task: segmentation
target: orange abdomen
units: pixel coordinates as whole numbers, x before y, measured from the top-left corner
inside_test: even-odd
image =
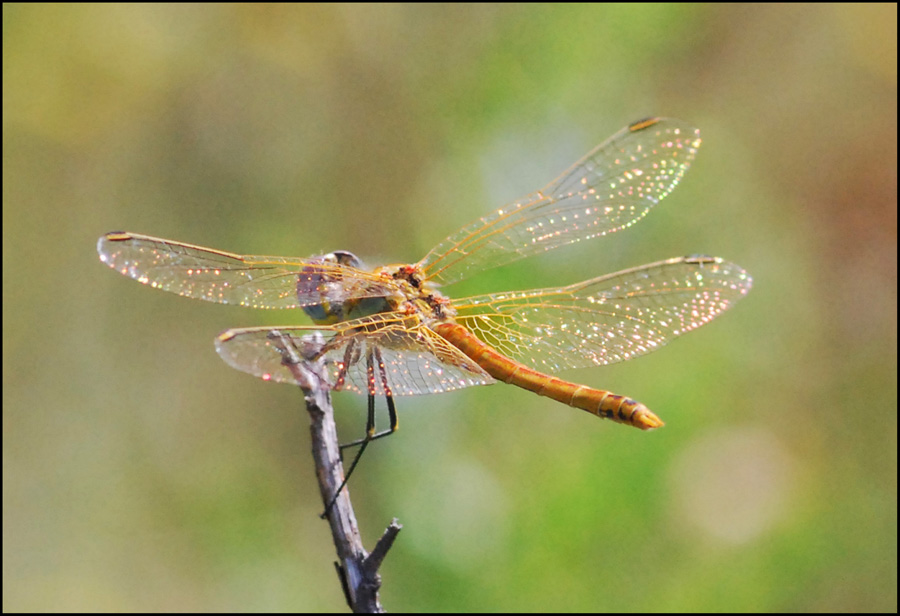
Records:
[[[647,430],[664,425],[662,421],[644,405],[634,400],[605,391],[588,387],[543,374],[505,356],[477,338],[466,328],[456,323],[445,322],[432,326],[433,330],[474,361],[493,377],[506,383],[512,384],[570,406],[584,410],[594,415]]]

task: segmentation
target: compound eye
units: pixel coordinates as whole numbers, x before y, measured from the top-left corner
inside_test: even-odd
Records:
[[[335,251],[327,255],[326,254],[326,259],[341,265],[357,268],[361,268],[362,264],[361,260],[355,255],[347,251]]]

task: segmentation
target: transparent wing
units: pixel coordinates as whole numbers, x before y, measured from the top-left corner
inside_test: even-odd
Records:
[[[562,369],[609,364],[630,359],[659,348],[675,338],[708,322],[729,308],[750,290],[753,281],[744,269],[715,257],[695,256],[671,259],[611,274],[565,287],[472,297],[452,302],[458,312],[457,321],[500,352],[541,372],[555,372]]]
[[[678,120],[655,118],[635,123],[623,129],[593,150],[557,179],[542,189],[489,215],[462,229],[439,244],[419,264],[427,278],[443,284],[456,282],[471,274],[576,241],[603,235],[626,228],[644,216],[650,208],[672,191],[689,167],[700,144],[699,131]]]
[[[305,327],[229,329],[218,336],[216,342],[217,351],[224,361],[235,368],[266,380],[297,384],[290,364],[302,361],[318,361],[324,366],[330,386],[335,390],[348,390],[363,394],[386,395],[386,391],[381,376],[382,372],[393,395],[416,395],[442,392],[473,386],[493,383],[494,379],[473,361],[423,325],[410,330],[401,323],[401,319],[388,314],[344,323],[327,328]],[[376,375],[373,383],[368,380],[368,361],[375,361]]]
[[[101,261],[117,271],[142,283],[187,297],[222,303],[269,309],[295,308],[323,303],[323,299],[334,303],[348,298],[383,297],[395,292],[392,282],[355,268],[314,258],[309,259],[268,256],[245,256],[153,237],[124,232],[104,234],[99,240],[97,248]]]

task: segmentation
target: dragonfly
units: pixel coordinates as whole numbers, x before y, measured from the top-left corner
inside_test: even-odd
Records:
[[[679,184],[702,143],[697,129],[676,119],[651,118],[630,124],[602,143],[548,185],[466,226],[446,238],[417,262],[368,268],[353,253],[341,250],[308,258],[242,255],[129,232],[112,232],[100,237],[97,248],[102,263],[144,284],[190,298],[262,309],[301,309],[313,324],[229,329],[215,337],[216,351],[228,365],[267,381],[297,384],[297,365],[311,362],[321,367],[328,388],[367,394],[370,403],[365,437],[344,446],[362,445],[352,468],[368,442],[394,432],[399,426],[393,397],[440,393],[503,381],[605,419],[647,430],[663,426],[662,420],[645,405],[629,397],[551,376],[562,369],[613,364],[644,355],[711,321],[750,291],[753,278],[742,268],[721,258],[696,255],[663,260],[564,286],[451,299],[443,289],[476,273],[569,244],[622,231],[641,219]],[[375,432],[374,398],[386,397],[391,426],[383,432]]]

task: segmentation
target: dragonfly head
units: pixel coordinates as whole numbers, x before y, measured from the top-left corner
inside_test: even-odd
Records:
[[[348,266],[363,270],[365,267],[361,260],[351,252],[339,250],[321,256],[320,259],[325,262]]]
[[[357,256],[347,251],[335,251],[330,253],[311,258],[310,264],[297,273],[296,292],[302,308],[316,324],[332,324],[349,318],[347,314],[351,307],[345,305],[348,299],[342,278],[341,267],[360,269],[365,267]]]

